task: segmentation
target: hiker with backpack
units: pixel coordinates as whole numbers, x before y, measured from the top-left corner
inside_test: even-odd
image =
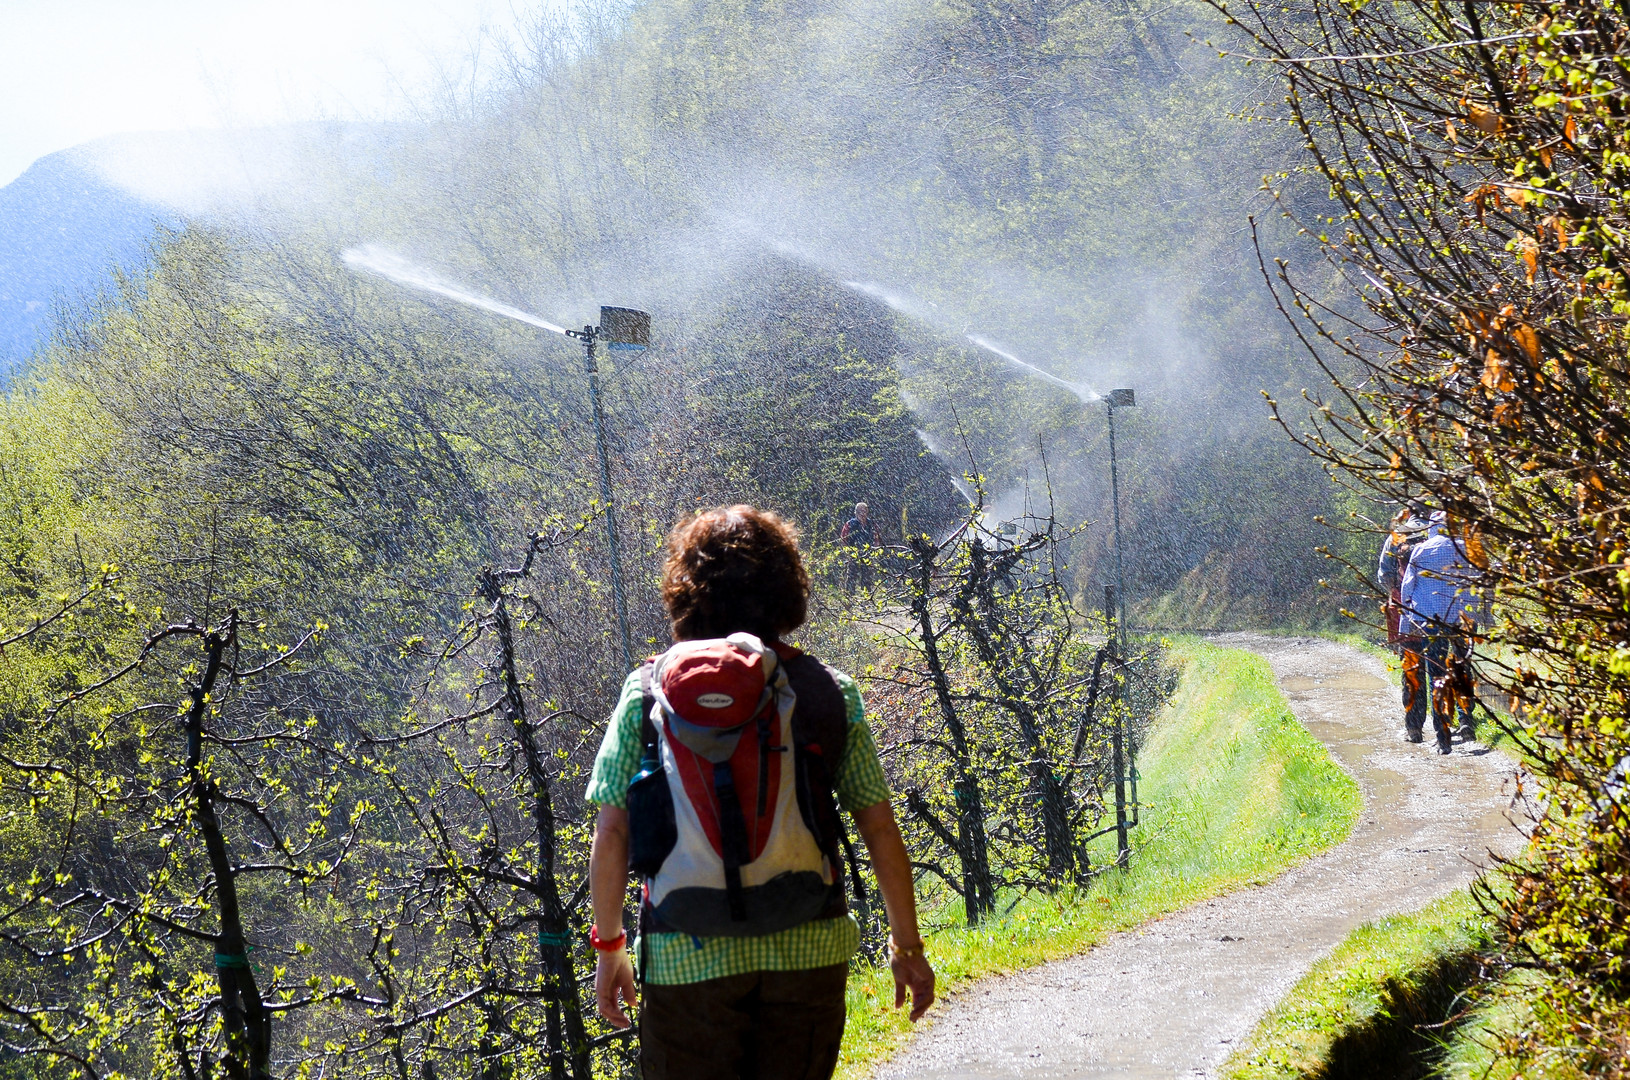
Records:
[[[1401,587],[1411,554],[1426,540],[1428,524],[1419,505],[1412,503],[1398,510],[1380,556],[1376,580],[1388,597],[1383,604],[1389,645],[1393,646],[1400,656],[1402,703],[1405,715],[1405,740],[1414,743],[1423,742],[1422,730],[1428,701],[1422,654],[1425,639],[1413,633],[1403,617]]]
[[[1421,682],[1430,687],[1431,709],[1439,754],[1450,754],[1457,715],[1462,739],[1474,737],[1470,668],[1471,633],[1485,613],[1486,604],[1478,598],[1476,585],[1482,574],[1468,554],[1466,541],[1450,535],[1447,516],[1439,510],[1430,515],[1426,539],[1412,551],[1399,590],[1403,625],[1408,634],[1420,641]],[[1405,719],[1414,741],[1419,741],[1426,713],[1424,695],[1418,695]]]
[[[861,937],[845,889],[845,856],[859,904],[866,901],[839,809],[848,811],[869,854],[891,928],[889,954],[899,1008],[910,994],[914,1022],[934,1001],[934,978],[917,924],[911,867],[890,804],[890,794],[854,681],[782,640],[806,618],[808,583],[793,527],[771,512],[737,505],[698,513],[671,532],[661,586],[676,644],[629,675],[597,756],[587,797],[599,807],[590,864],[598,1011],[616,1027],[627,1028],[639,978],[640,1071],[645,1080],[825,1080],[835,1070],[844,1024],[847,968]],[[631,869],[640,879],[639,935],[630,958],[623,909]]]

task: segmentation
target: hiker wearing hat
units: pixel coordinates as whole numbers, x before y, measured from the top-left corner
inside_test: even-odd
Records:
[[[918,928],[910,864],[890,804],[890,794],[854,681],[781,640],[806,618],[808,583],[793,528],[773,513],[737,505],[698,513],[670,533],[662,586],[676,644],[629,675],[597,756],[587,797],[599,807],[590,867],[598,1009],[614,1026],[627,1028],[639,978],[640,1069],[645,1080],[826,1079],[835,1069],[844,1025],[847,966],[861,938],[844,878],[846,861],[858,905],[866,902],[839,808],[849,813],[869,853],[891,928],[889,951],[898,1008],[909,993],[913,1022],[934,1002],[934,978]],[[631,870],[640,883],[639,935],[630,958],[623,909]]]
[[[1430,687],[1431,709],[1439,754],[1451,754],[1454,725],[1457,714],[1462,738],[1470,738],[1474,732],[1469,686],[1470,632],[1476,626],[1484,606],[1475,586],[1482,574],[1468,557],[1462,542],[1449,535],[1447,516],[1440,510],[1429,517],[1427,536],[1411,553],[1400,588],[1403,628],[1420,641],[1422,683]],[[1418,735],[1425,721],[1425,695],[1418,695],[1405,722]]]
[[[1387,598],[1384,604],[1388,643],[1400,654],[1402,703],[1405,714],[1405,739],[1418,744],[1423,741],[1422,729],[1427,706],[1427,686],[1424,677],[1422,651],[1424,639],[1409,632],[1402,619],[1401,586],[1412,552],[1426,540],[1428,524],[1419,505],[1412,503],[1400,509],[1393,519],[1392,527],[1381,551],[1377,579]]]

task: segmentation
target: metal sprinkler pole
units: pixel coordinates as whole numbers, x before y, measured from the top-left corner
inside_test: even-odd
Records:
[[[1124,658],[1126,641],[1125,618],[1125,594],[1121,534],[1121,521],[1118,490],[1118,473],[1114,419],[1117,395],[1121,391],[1113,391],[1107,400],[1108,418],[1108,429],[1111,469],[1115,559],[1118,642],[1120,653]]]
[[[1130,784],[1131,825],[1135,827],[1140,819],[1137,790],[1136,746],[1130,732],[1125,731],[1124,725],[1131,712],[1125,668],[1127,631],[1125,591],[1114,418],[1116,407],[1135,407],[1135,391],[1129,387],[1110,390],[1106,397],[1110,454],[1116,573],[1117,680],[1120,700],[1116,728],[1116,761],[1119,838],[1121,846],[1120,859],[1123,865],[1129,865],[1130,853],[1126,840],[1124,785]]]
[[[1117,849],[1116,866],[1129,866],[1130,856],[1128,830],[1124,730],[1124,695],[1119,695],[1123,700],[1116,708],[1112,734],[1112,766],[1115,778],[1115,802]],[[1104,614],[1106,619],[1117,624],[1118,591],[1115,585],[1104,585]],[[1118,655],[1115,656],[1116,668],[1113,675],[1118,685],[1123,682]],[[1114,645],[1115,633],[1112,627],[1110,646]]]
[[[620,631],[624,670],[631,670],[633,650],[625,595],[606,440],[596,357],[597,326],[586,325],[580,333],[573,333],[584,342],[586,370],[588,376],[600,475],[600,488],[604,509],[612,568],[612,584]]]

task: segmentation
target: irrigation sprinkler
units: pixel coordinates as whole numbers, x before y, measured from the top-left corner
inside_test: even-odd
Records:
[[[612,569],[612,584],[619,625],[625,671],[632,669],[633,651],[628,617],[615,515],[614,497],[610,478],[609,463],[596,354],[598,341],[604,340],[610,351],[642,352],[649,346],[650,314],[635,309],[601,306],[599,326],[586,325],[580,330],[567,330],[566,335],[579,339],[584,345],[600,474],[600,488],[606,522]]]
[[[581,331],[569,330],[527,312],[476,293],[406,259],[396,253],[374,245],[363,245],[345,250],[341,259],[353,269],[377,274],[414,289],[434,294],[525,324],[581,340],[584,345],[600,471],[600,487],[605,514],[612,567],[613,594],[617,610],[625,671],[632,668],[633,652],[617,533],[596,357],[596,343],[602,339],[612,351],[642,351],[649,346],[650,314],[635,309],[601,306],[599,326],[585,325]]]

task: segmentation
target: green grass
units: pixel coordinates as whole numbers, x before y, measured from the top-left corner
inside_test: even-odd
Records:
[[[1143,825],[1135,831],[1132,869],[1107,873],[1085,891],[1025,897],[1008,916],[972,930],[952,929],[930,934],[929,949],[943,996],[983,976],[1013,971],[1082,951],[1111,932],[1133,926],[1236,887],[1271,879],[1290,865],[1347,838],[1362,804],[1357,785],[1329,756],[1322,745],[1294,719],[1265,662],[1253,654],[1183,639],[1172,650],[1181,677],[1175,694],[1154,725],[1140,761]],[[886,969],[856,970],[849,982],[848,1015],[840,1076],[861,1077],[903,1042],[911,1029],[902,1012],[893,1011],[892,982]],[[1102,841],[1104,862],[1112,858],[1111,837]]]
[[[1476,954],[1489,946],[1488,930],[1468,891],[1462,889],[1417,912],[1366,924],[1353,931],[1330,955],[1315,965],[1228,1059],[1220,1073],[1222,1080],[1284,1080],[1307,1077],[1407,1075],[1422,1064],[1419,1054],[1432,1046],[1432,1037],[1416,1029],[1417,1024],[1439,1022],[1450,1014],[1453,998],[1474,975]]]
[[[1441,1050],[1436,1065],[1438,1075],[1448,1080],[1513,1080],[1518,1076],[1536,1078],[1557,1075],[1571,1076],[1578,1074],[1533,1067],[1535,1063],[1515,1061],[1496,1052],[1496,1048],[1503,1035],[1526,1026],[1533,1021],[1533,1002],[1545,1000],[1548,995],[1545,978],[1537,972],[1516,970],[1479,994],[1482,1000],[1467,1022],[1459,1026]]]

